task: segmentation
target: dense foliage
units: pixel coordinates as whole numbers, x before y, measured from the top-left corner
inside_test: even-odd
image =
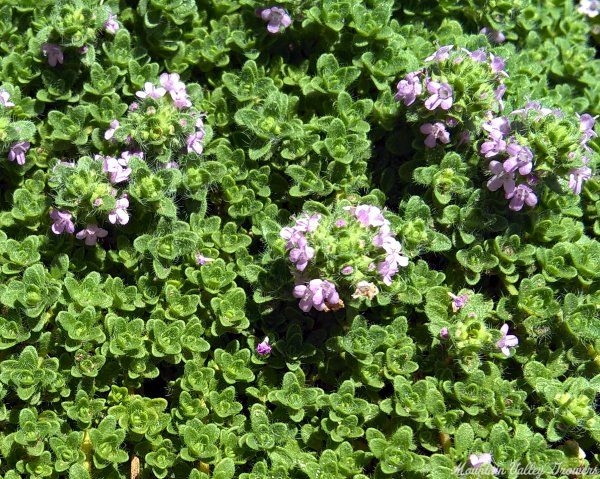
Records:
[[[346,479],[488,477],[596,477],[600,472],[600,417],[595,396],[600,392],[600,182],[595,115],[600,115],[600,61],[595,59],[600,23],[596,2],[512,0],[309,0],[264,4],[251,0],[5,0],[0,3],[0,476],[4,478]]]

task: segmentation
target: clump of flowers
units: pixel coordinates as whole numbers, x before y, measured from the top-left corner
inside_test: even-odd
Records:
[[[144,149],[148,159],[157,160],[159,164],[169,164],[174,153],[202,155],[207,133],[207,128],[204,123],[205,115],[194,107],[194,99],[200,96],[199,86],[195,84],[185,84],[178,73],[162,73],[157,82],[147,81],[143,84],[142,88],[135,92],[136,100],[131,103],[124,118],[116,118],[111,121],[103,135],[105,140],[118,147],[118,143],[125,144],[128,149]]]
[[[424,59],[425,67],[409,73],[397,83],[395,99],[415,112],[409,118],[420,118],[419,131],[425,135],[424,142],[425,147],[431,149],[441,145],[448,145],[455,139],[457,144],[465,143],[469,137],[468,133],[478,127],[477,118],[483,118],[487,111],[499,111],[503,109],[502,97],[506,88],[502,80],[508,75],[504,70],[504,59],[487,52],[483,48],[473,51],[457,48],[453,45],[445,45]],[[455,90],[456,83],[461,85],[460,91]]]
[[[293,296],[300,299],[299,308],[306,312],[315,309],[319,311],[328,311],[342,308],[347,301],[356,304],[374,299],[381,289],[391,285],[400,268],[408,266],[408,257],[403,254],[401,245],[392,230],[390,222],[379,207],[366,204],[355,206],[346,204],[335,208],[330,214],[304,212],[296,217],[293,225],[282,229],[280,235],[285,242],[284,247],[291,265],[296,284],[293,291]]]
[[[522,108],[503,116],[495,116],[490,112],[481,127],[486,136],[479,148],[480,155],[490,160],[487,167],[491,175],[486,184],[490,191],[503,190],[506,199],[510,200],[509,208],[514,211],[519,211],[526,205],[533,208],[538,202],[538,196],[535,192],[548,187],[544,184],[557,181],[576,194],[580,194],[583,184],[593,175],[591,166],[595,161],[595,154],[588,144],[590,140],[597,136],[594,130],[595,119],[588,114],[578,115],[570,115],[558,109],[545,108],[540,102],[531,101]]]

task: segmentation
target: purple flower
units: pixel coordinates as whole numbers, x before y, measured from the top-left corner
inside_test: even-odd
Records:
[[[406,75],[405,79],[401,80],[397,85],[397,92],[394,97],[398,101],[403,101],[406,106],[410,106],[422,92],[422,85],[418,76],[421,72],[411,72]]]
[[[495,43],[503,43],[505,40],[505,36],[502,32],[488,28],[489,27],[485,27],[480,30],[480,33],[486,35],[490,42]]]
[[[600,1],[596,0],[581,0],[579,5],[577,9],[578,12],[591,18],[595,17],[599,14],[600,10]]]
[[[591,178],[592,174],[592,170],[587,166],[583,166],[578,168],[572,169],[569,172],[569,182],[568,187],[577,195],[581,193],[582,185],[583,181],[586,181]]]
[[[496,56],[490,53],[490,66],[493,73],[501,73],[501,72],[505,74],[504,70],[505,66],[505,60],[498,56]]]
[[[24,165],[26,160],[25,153],[30,149],[30,143],[26,141],[21,141],[23,142],[18,142],[13,144],[10,148],[8,155],[8,161],[15,161],[20,165]]]
[[[471,52],[467,50],[464,50],[472,60],[478,63],[482,63],[486,61],[487,59],[486,52],[484,48],[480,48],[476,50]]]
[[[453,104],[453,89],[448,83],[441,83],[434,81],[429,81],[427,84],[427,91],[432,94],[424,103],[425,107],[429,110],[435,110],[438,106],[444,110],[448,110]]]
[[[461,308],[465,306],[469,299],[468,295],[466,294],[462,294],[457,296],[450,292],[448,294],[452,299],[452,309],[454,313],[458,312]]]
[[[295,247],[290,250],[289,255],[290,260],[296,267],[297,271],[304,271],[309,262],[314,256],[315,252],[314,248],[308,246],[307,240],[304,236],[300,235],[295,243]]]
[[[104,136],[105,140],[109,140],[113,138],[114,134],[119,127],[120,125],[119,121],[115,119],[110,122],[110,128],[106,131]]]
[[[188,136],[186,140],[187,152],[189,153],[194,152],[199,155],[203,153],[203,143],[202,141],[205,135],[204,130],[198,130]]]
[[[433,61],[440,62],[445,60],[449,58],[450,54],[449,52],[453,49],[454,45],[447,45],[441,47],[435,52],[431,55],[424,59],[425,62]]]
[[[185,90],[181,90],[174,92],[170,92],[171,97],[173,101],[174,106],[178,109],[182,109],[191,107],[193,105],[189,99]]]
[[[42,44],[42,51],[44,56],[48,57],[48,62],[50,66],[55,67],[58,63],[63,64],[64,58],[63,52],[59,46],[55,44],[47,43]]]
[[[128,198],[126,194],[116,201],[115,208],[109,213],[108,218],[110,223],[113,224],[117,223],[121,225],[127,224],[129,220],[129,215],[126,209],[128,208],[129,204]]]
[[[74,233],[75,227],[74,223],[72,221],[72,215],[67,211],[61,210],[57,210],[53,209],[50,213],[50,217],[54,222],[51,227],[52,232],[57,235],[65,233],[69,233],[70,234]]]
[[[478,456],[475,454],[471,454],[469,457],[469,461],[472,467],[475,468],[479,468],[484,465],[487,464],[491,464],[492,462],[492,458],[491,454],[487,453],[485,453]]]
[[[494,132],[500,133],[500,137],[510,134],[510,123],[507,117],[493,117],[492,118],[490,114],[488,121],[482,124],[482,128],[490,134]]]
[[[354,210],[354,215],[362,225],[366,227],[373,226],[377,227],[382,226],[388,223],[384,217],[379,207],[368,205],[358,205]]]
[[[499,104],[499,106],[501,110],[504,108],[504,104],[502,99],[504,94],[505,93],[507,88],[505,84],[501,83],[494,91],[494,97]]]
[[[117,19],[116,15],[110,13],[108,18],[104,23],[104,29],[109,33],[114,35],[119,28],[120,28],[118,22],[115,20]]]
[[[310,215],[304,213],[297,218],[295,223],[294,230],[301,232],[314,232],[318,227],[319,223],[321,219],[321,214],[317,213]]]
[[[437,144],[437,140],[444,144],[448,144],[450,140],[450,135],[446,128],[444,124],[440,122],[433,123],[426,123],[420,126],[420,131],[424,134],[429,135],[425,138],[424,143],[428,148],[434,148]]]
[[[506,172],[501,162],[495,161],[490,161],[489,168],[493,175],[487,182],[487,186],[490,191],[497,191],[501,187],[503,187],[506,194],[510,194],[514,191],[515,187],[514,173],[512,172],[510,173]]]
[[[155,99],[161,98],[166,94],[166,90],[161,87],[157,87],[150,82],[145,82],[144,86],[144,90],[138,91],[136,92],[136,96],[142,99],[149,97]]]
[[[537,197],[533,191],[530,187],[524,184],[519,184],[509,195],[508,193],[505,195],[506,199],[511,199],[509,204],[509,208],[514,211],[520,211],[525,203],[526,204],[531,207],[535,206],[537,203]]]
[[[345,275],[349,275],[353,273],[354,272],[354,268],[352,266],[348,265],[341,269],[341,274]]]
[[[292,21],[290,16],[285,9],[278,7],[274,6],[269,8],[259,9],[257,12],[260,17],[265,21],[268,22],[267,29],[270,33],[274,34],[278,33],[286,28],[291,25]]]
[[[506,323],[501,326],[500,333],[501,331],[502,335],[501,339],[496,343],[496,345],[506,357],[510,356],[510,352],[509,348],[517,346],[519,341],[517,337],[513,335],[508,335],[509,326]]]
[[[257,354],[261,356],[263,356],[267,355],[271,353],[272,349],[269,343],[269,339],[267,335],[262,342],[257,345],[256,350]]]
[[[293,291],[293,296],[300,299],[299,306],[302,311],[307,312],[314,308],[319,311],[328,311],[340,305],[340,299],[334,284],[326,280],[317,279],[313,279],[306,284],[296,285]]]
[[[393,236],[387,236],[383,238],[381,246],[386,252],[385,260],[377,264],[377,271],[382,276],[382,280],[387,286],[391,285],[393,276],[398,272],[399,266],[406,267],[408,264],[408,257],[401,255],[401,245]]]
[[[76,234],[76,239],[85,239],[85,244],[89,246],[95,245],[97,243],[97,239],[106,237],[109,234],[106,230],[94,224],[89,224],[87,227]]]
[[[123,158],[117,159],[113,157],[103,157],[103,170],[105,173],[109,173],[109,179],[112,184],[116,184],[127,180],[132,171],[131,168],[127,167],[128,162],[128,158]]]
[[[465,130],[460,133],[459,132],[457,146],[459,146],[463,144],[468,144],[471,140],[471,136],[469,130]]]
[[[338,219],[337,221],[336,219],[335,226],[338,228],[342,228],[346,226],[347,226],[347,224],[346,220],[342,219]]]
[[[204,255],[199,252],[197,252],[195,257],[197,264],[201,266],[206,264],[206,263],[214,261],[214,259],[209,257],[204,256]]]
[[[597,116],[593,117],[586,113],[579,116],[578,114],[578,118],[580,122],[580,131],[584,132],[588,130],[593,130]]]
[[[15,105],[14,103],[10,101],[10,95],[7,91],[3,90],[0,90],[0,104],[4,107],[14,107]]]
[[[439,334],[441,339],[447,340],[450,336],[449,331],[447,327],[442,327]]]
[[[532,163],[533,155],[532,151],[527,147],[522,146],[515,142],[510,142],[506,148],[506,152],[510,155],[508,159],[505,160],[503,164],[504,170],[508,173],[514,172],[518,170],[520,175],[526,175],[531,172],[533,165]]]
[[[542,118],[551,114],[555,114],[556,116],[560,116],[563,114],[559,111],[550,109],[542,106],[539,101],[531,101],[526,104],[524,108],[514,110],[511,114],[515,115],[519,115],[523,118],[526,119],[530,112],[536,112],[537,114],[534,119],[537,121]]]
[[[588,114],[584,114],[578,117],[580,122],[580,131],[582,132],[581,143],[586,149],[590,149],[587,146],[587,142],[591,139],[598,136],[594,130],[595,120],[598,117],[593,117]]]
[[[159,81],[161,85],[166,91],[170,93],[172,92],[185,91],[186,87],[184,83],[180,81],[180,77],[178,73],[174,73],[170,74],[164,73],[159,76]]]

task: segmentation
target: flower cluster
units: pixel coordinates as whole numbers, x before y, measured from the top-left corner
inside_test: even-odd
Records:
[[[408,266],[408,259],[402,252],[402,247],[392,231],[390,223],[384,216],[380,208],[370,205],[363,204],[356,206],[347,205],[337,208],[330,216],[319,213],[308,214],[304,213],[297,217],[293,226],[284,227],[279,234],[285,241],[285,249],[293,266],[296,283],[293,296],[300,299],[300,308],[307,313],[313,308],[319,311],[326,311],[338,309],[343,306],[344,302],[341,296],[347,301],[364,299],[371,300],[380,292],[375,282],[380,281],[387,286],[391,285],[394,277],[401,268]]]
[[[175,73],[170,74],[166,73],[162,73],[159,78],[160,87],[155,86],[152,82],[145,82],[144,89],[136,92],[136,96],[141,99],[151,98],[157,100],[168,93],[174,106],[178,109],[183,109],[191,107],[192,105],[187,93],[186,86],[180,79],[179,74]]]
[[[525,107],[514,111],[508,116],[494,117],[491,112],[481,127],[487,136],[478,150],[484,158],[491,160],[487,166],[491,175],[486,185],[490,191],[504,190],[505,198],[510,200],[509,208],[514,211],[520,211],[525,204],[533,208],[538,202],[538,198],[533,188],[549,173],[568,176],[568,186],[576,195],[581,192],[582,184],[592,176],[589,156],[593,153],[587,142],[598,135],[593,130],[595,119],[588,114],[577,116],[578,124],[571,129],[578,130],[578,140],[562,148],[569,151],[565,158],[552,158],[552,164],[545,164],[543,155],[535,154],[530,145],[540,145],[541,132],[560,128],[560,124],[568,121],[562,111],[543,107],[539,102],[529,102]],[[563,164],[569,165],[578,160],[580,165],[569,168],[565,173]],[[527,129],[523,128],[524,124],[529,125]],[[519,128],[512,128],[514,123]],[[532,140],[536,134],[537,141]]]
[[[396,86],[395,100],[402,102],[407,107],[420,107],[419,118],[432,119],[420,125],[419,130],[426,135],[424,143],[427,148],[434,148],[439,145],[448,145],[451,140],[451,133],[448,128],[462,127],[458,135],[458,145],[469,140],[468,130],[471,119],[461,119],[459,112],[463,110],[464,102],[469,100],[469,109],[471,116],[490,110],[501,110],[503,106],[502,98],[506,88],[502,80],[506,76],[504,60],[500,57],[487,52],[482,48],[472,51],[465,49],[455,49],[454,45],[445,45],[423,60],[429,65],[418,70],[408,73]],[[463,82],[465,76],[471,77],[480,83],[473,85],[473,92],[467,90],[458,99],[452,85],[457,81]],[[454,108],[457,102],[462,103],[460,108]],[[417,104],[418,98],[423,101]]]

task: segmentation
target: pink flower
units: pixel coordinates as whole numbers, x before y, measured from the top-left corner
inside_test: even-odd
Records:
[[[136,92],[136,96],[142,99],[149,98],[157,99],[162,97],[166,94],[166,90],[161,87],[156,87],[150,82],[145,82],[144,86],[144,90],[138,91]]]
[[[569,170],[569,182],[568,187],[572,190],[574,194],[580,194],[581,192],[583,182],[589,180],[592,175],[592,171],[588,166],[584,166],[577,168]]]
[[[441,339],[447,340],[450,336],[449,331],[447,327],[442,327],[439,334]]]
[[[127,180],[132,171],[131,168],[126,167],[128,163],[128,158],[123,158],[117,159],[113,157],[103,157],[103,170],[105,173],[109,173],[109,179],[112,184],[116,184]]]
[[[272,349],[269,343],[269,339],[267,335],[262,342],[257,345],[256,350],[257,354],[261,356],[263,356],[267,355],[271,353]]]
[[[446,111],[453,105],[453,89],[449,84],[432,81],[427,82],[427,91],[432,94],[424,103],[425,107],[429,110],[433,110],[439,107]]]
[[[4,107],[14,107],[15,105],[14,103],[10,101],[10,95],[7,91],[3,90],[0,90],[0,104]]]
[[[496,345],[506,357],[510,356],[510,352],[509,348],[517,346],[519,341],[517,337],[513,335],[508,335],[509,326],[506,323],[501,326],[500,333],[501,331],[502,335],[501,339],[496,343]]]
[[[115,208],[109,213],[108,218],[110,223],[113,224],[117,223],[121,225],[127,224],[129,220],[129,215],[126,209],[128,208],[129,204],[128,198],[126,194],[116,201]]]
[[[429,148],[435,148],[438,139],[441,144],[448,144],[450,141],[450,135],[446,128],[444,124],[440,122],[434,123],[426,123],[420,126],[420,132],[427,135],[423,143]]]
[[[162,87],[168,92],[175,92],[183,90],[185,91],[186,87],[184,83],[180,81],[180,75],[177,73],[167,74],[169,73],[164,73],[159,76],[159,81]]]
[[[76,234],[76,239],[85,239],[85,244],[89,246],[96,245],[98,238],[103,238],[107,236],[108,232],[104,229],[94,224],[87,225],[87,227]]]
[[[310,215],[304,213],[297,218],[295,223],[294,230],[301,232],[314,232],[318,228],[322,215],[317,213]]]
[[[257,13],[264,21],[268,22],[267,29],[270,33],[275,34],[279,33],[289,26],[291,25],[292,21],[290,15],[284,9],[279,7],[274,6],[272,7],[258,10]]]
[[[42,46],[42,51],[44,56],[48,57],[48,62],[50,66],[54,67],[58,64],[63,64],[64,60],[64,56],[62,50],[58,45],[49,43],[44,43]]]
[[[372,226],[377,227],[382,226],[388,223],[388,222],[384,217],[379,207],[368,205],[358,205],[354,211],[354,215],[363,226],[367,227]]]
[[[116,20],[117,19],[116,15],[112,14],[109,14],[109,18],[104,22],[104,29],[109,33],[114,35],[119,28],[120,28],[119,25]]]
[[[189,153],[194,152],[199,155],[203,153],[203,143],[202,141],[205,135],[204,130],[198,130],[188,136],[186,140],[187,152]]]
[[[530,187],[524,184],[519,184],[509,195],[508,192],[505,196],[506,199],[511,199],[509,204],[509,208],[514,211],[520,211],[525,203],[526,204],[531,207],[535,206],[537,203],[537,197],[533,191]]]
[[[326,280],[317,279],[313,279],[306,284],[296,285],[293,291],[293,296],[300,299],[299,306],[302,311],[307,312],[314,308],[319,311],[329,311],[340,304],[340,299],[334,284]]]
[[[61,210],[57,210],[53,209],[50,213],[50,217],[54,222],[51,228],[52,232],[57,235],[65,233],[69,233],[70,234],[74,233],[75,227],[72,221],[72,215],[67,211]]]
[[[18,142],[13,144],[10,148],[8,155],[8,161],[15,161],[21,166],[25,164],[25,153],[30,149],[30,143],[26,141],[21,141],[23,142]]]
[[[403,101],[406,106],[410,106],[422,92],[422,87],[421,82],[418,76],[420,72],[411,72],[406,75],[405,79],[398,82],[397,87],[397,92],[394,97],[398,101]]]
[[[346,276],[351,274],[354,272],[354,268],[352,266],[348,265],[341,269],[341,274],[346,275]]]
[[[178,109],[182,109],[191,107],[193,105],[189,99],[185,90],[181,90],[174,92],[170,92],[170,95],[173,101],[174,106]]]
[[[461,308],[465,306],[469,299],[468,295],[464,294],[457,296],[450,292],[448,294],[452,299],[452,309],[454,313],[458,312]]]
[[[119,127],[120,125],[119,121],[115,119],[110,122],[110,128],[106,131],[104,136],[105,140],[109,140],[113,138],[114,134]]]
[[[487,183],[487,186],[490,191],[497,191],[501,187],[503,187],[506,194],[512,194],[515,188],[514,172],[506,172],[502,164],[497,161],[490,161],[489,168],[493,175]]]

